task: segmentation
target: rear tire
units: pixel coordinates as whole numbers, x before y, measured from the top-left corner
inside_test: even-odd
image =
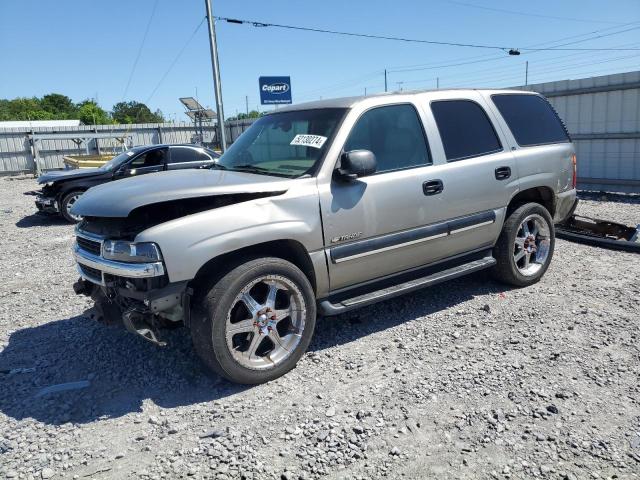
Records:
[[[64,219],[70,223],[77,223],[81,221],[82,217],[77,215],[73,215],[70,211],[71,208],[84,192],[80,190],[76,190],[67,193],[64,195],[59,203],[59,209],[60,213]]]
[[[267,257],[246,260],[242,263],[233,265],[216,278],[212,279],[203,288],[203,297],[195,302],[191,323],[191,334],[196,352],[208,367],[216,373],[233,382],[244,384],[257,384],[266,382],[282,376],[294,367],[309,345],[315,328],[316,312],[315,296],[309,280],[294,264],[279,258]]]
[[[555,230],[551,216],[545,207],[537,203],[528,203],[519,207],[508,215],[499,238],[493,250],[493,255],[497,262],[492,271],[494,278],[502,282],[519,287],[529,286],[539,281],[548,268],[553,255],[555,243]]]

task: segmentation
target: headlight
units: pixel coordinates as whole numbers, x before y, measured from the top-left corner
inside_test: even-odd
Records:
[[[127,262],[142,263],[159,261],[162,259],[158,246],[154,243],[137,243],[115,240],[104,240],[102,248],[102,256],[106,259]]]

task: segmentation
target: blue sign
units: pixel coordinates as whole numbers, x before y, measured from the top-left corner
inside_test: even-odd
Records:
[[[271,104],[291,104],[292,102],[291,84],[290,77],[286,76],[274,76],[272,77],[259,77],[259,82],[261,105]]]

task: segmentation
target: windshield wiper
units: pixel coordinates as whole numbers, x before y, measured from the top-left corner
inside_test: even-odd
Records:
[[[228,170],[237,171],[242,171],[252,173],[264,174],[271,175],[275,175],[270,169],[248,164],[243,165],[238,165]]]
[[[229,169],[225,166],[216,162],[213,162],[209,168],[212,169],[228,170]]]

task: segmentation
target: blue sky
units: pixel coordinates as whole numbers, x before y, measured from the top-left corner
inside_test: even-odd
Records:
[[[138,62],[125,97],[125,89],[156,0],[130,0],[88,1],[0,0],[0,98],[41,95],[52,92],[64,93],[76,101],[95,97],[106,110],[121,99],[147,102],[151,109],[160,108],[169,120],[186,121],[178,96],[197,96],[202,104],[213,107],[214,102],[206,22],[193,34],[204,16],[204,0],[159,0]],[[380,91],[384,89],[383,69],[389,69],[389,89],[434,88],[439,77],[440,87],[493,87],[523,85],[526,59],[529,63],[529,83],[607,74],[640,69],[640,51],[594,52],[535,52],[511,57],[500,51],[405,43],[220,23],[216,23],[226,117],[245,110],[245,95],[249,96],[249,109],[259,108],[258,76],[263,75],[291,75],[294,102]],[[640,0],[542,0],[538,1],[476,0],[350,0],[311,2],[288,0],[214,0],[214,15],[276,23],[431,40],[523,47],[538,45],[551,46],[602,35],[606,36],[564,47],[579,48],[599,47],[640,48]],[[191,40],[172,70],[167,70],[191,36]]]

